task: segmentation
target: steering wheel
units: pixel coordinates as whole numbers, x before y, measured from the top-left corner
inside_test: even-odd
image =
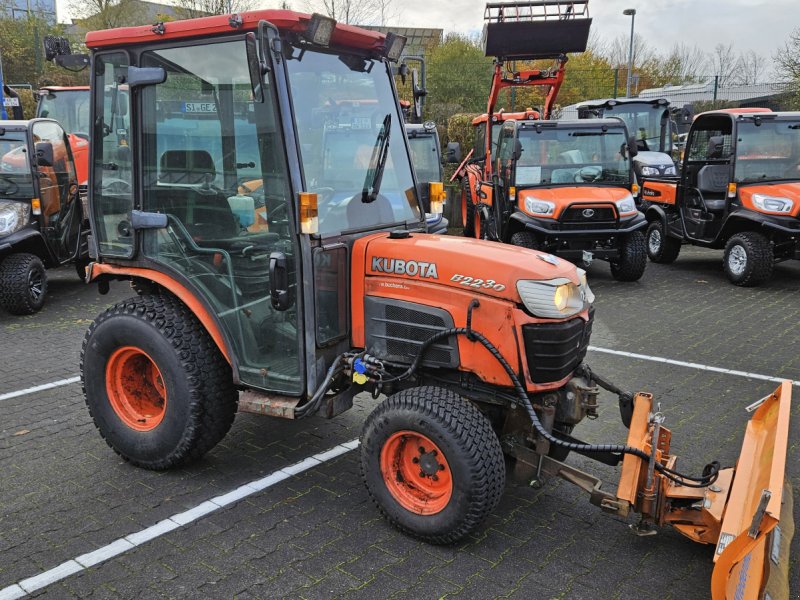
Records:
[[[110,179],[104,179],[102,190],[105,193],[122,195],[132,193],[132,186],[130,182],[123,179],[112,178]]]
[[[584,166],[577,171],[574,176],[574,181],[579,183],[595,181],[601,177],[602,173],[602,167],[596,166]]]

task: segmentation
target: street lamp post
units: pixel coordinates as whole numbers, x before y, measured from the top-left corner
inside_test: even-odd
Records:
[[[632,72],[633,64],[634,40],[634,24],[636,12],[636,9],[624,9],[623,15],[631,17],[631,28],[628,63],[626,91],[626,97],[630,97],[631,95]]]

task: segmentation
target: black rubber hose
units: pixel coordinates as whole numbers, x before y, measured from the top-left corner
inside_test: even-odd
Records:
[[[457,335],[465,335],[470,339],[481,343],[501,365],[510,378],[521,405],[525,408],[537,433],[552,444],[574,451],[590,453],[627,454],[639,457],[643,460],[649,462],[651,456],[638,448],[617,444],[581,444],[558,439],[544,428],[529,399],[526,391],[513,369],[494,345],[486,337],[470,328],[460,327],[439,331],[423,343],[413,362],[406,371],[395,377],[383,380],[383,384],[407,378],[417,370],[424,354],[432,344],[441,339]],[[654,467],[669,479],[687,487],[705,487],[716,481],[720,463],[714,462],[705,467],[703,476],[699,478],[683,475],[658,463]],[[686,481],[697,482],[693,484]]]

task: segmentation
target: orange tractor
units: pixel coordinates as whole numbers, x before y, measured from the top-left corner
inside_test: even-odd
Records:
[[[361,466],[368,491],[388,520],[403,531],[432,543],[452,543],[475,529],[497,505],[505,484],[504,451],[546,475],[561,476],[587,490],[593,503],[614,514],[642,513],[640,528],[671,523],[697,541],[717,545],[714,597],[732,597],[740,575],[755,594],[765,589],[773,567],[769,558],[785,495],[783,484],[791,393],[788,382],[763,401],[752,417],[738,467],[722,469],[715,463],[694,477],[680,472],[651,395],[624,393],[583,364],[593,323],[593,297],[584,273],[570,263],[540,252],[477,240],[424,233],[426,206],[420,204],[390,65],[402,52],[404,38],[340,24],[323,16],[268,10],[90,33],[85,42],[92,52],[92,89],[111,93],[94,95],[90,189],[93,261],[87,275],[104,292],[112,280],[130,280],[139,294],[104,311],[87,330],[80,368],[87,405],[102,436],[128,462],[149,469],[170,469],[200,458],[225,436],[238,410],[285,418],[332,417],[351,407],[357,392],[388,395],[366,420],[361,439]],[[589,445],[572,436],[576,425],[597,413],[599,386],[615,392],[630,433],[625,444]],[[623,466],[618,492],[603,491],[599,480],[563,462],[570,451]],[[176,102],[185,114],[204,115],[214,127],[188,128],[176,139],[170,130]],[[262,180],[249,202],[238,195],[242,180]],[[129,129],[109,127],[121,110],[133,116]],[[264,203],[266,226],[253,230],[254,207]],[[442,199],[441,182],[431,183],[431,204]],[[782,543],[790,537],[784,514]],[[122,84],[131,92],[113,99]]]
[[[631,191],[636,188],[632,159],[638,151],[623,122],[610,120],[586,122],[550,120],[555,100],[565,77],[566,51],[584,51],[591,23],[586,2],[536,1],[486,5],[484,43],[487,55],[496,57],[494,75],[486,113],[472,122],[478,129],[475,149],[460,166],[453,178],[461,178],[463,234],[551,252],[585,266],[597,259],[609,261],[613,277],[622,281],[636,281],[643,275],[647,262],[644,233],[647,223],[638,210]],[[540,119],[537,111],[509,114],[494,108],[503,89],[543,86],[548,89]],[[503,71],[510,60],[543,58],[555,58],[555,66],[549,70]]]

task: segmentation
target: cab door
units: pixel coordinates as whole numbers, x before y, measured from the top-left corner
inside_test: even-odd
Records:
[[[42,215],[42,232],[53,255],[62,263],[75,258],[78,252],[82,231],[83,214],[79,198],[76,171],[67,135],[58,123],[48,120],[34,121],[31,130],[31,135],[34,148]]]

